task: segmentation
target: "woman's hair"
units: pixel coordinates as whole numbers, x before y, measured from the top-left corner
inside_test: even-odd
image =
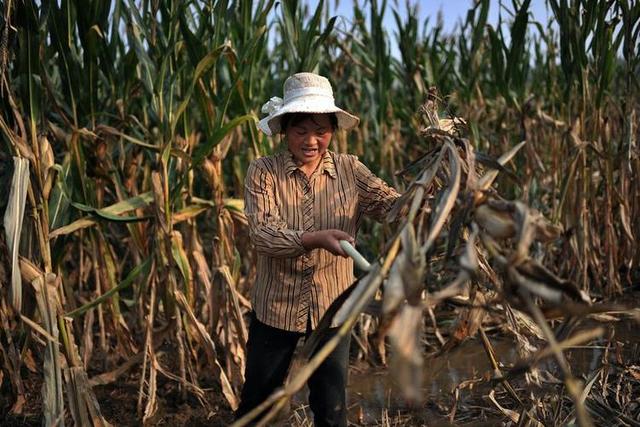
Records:
[[[281,118],[281,133],[285,133],[288,127],[297,125],[308,118],[312,120],[314,123],[320,125],[314,119],[314,113],[308,113],[300,112],[298,113],[290,113],[284,114]],[[330,123],[334,131],[338,128],[337,117],[335,113],[324,113],[329,117]]]

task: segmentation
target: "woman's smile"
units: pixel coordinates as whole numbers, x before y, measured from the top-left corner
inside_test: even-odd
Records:
[[[311,157],[315,156],[318,152],[318,151],[317,147],[302,147],[302,150],[306,157]]]
[[[288,148],[297,163],[303,172],[310,176],[319,164],[329,145],[333,134],[333,127],[330,119],[327,114],[314,114],[303,120],[288,127],[285,131]]]

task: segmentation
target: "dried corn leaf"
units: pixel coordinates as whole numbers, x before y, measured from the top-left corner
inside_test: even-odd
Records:
[[[422,256],[424,258],[441,232],[442,228],[454,206],[459,191],[461,175],[460,164],[460,159],[456,149],[450,141],[446,141],[442,149],[447,149],[449,153],[449,165],[450,169],[449,186],[442,192],[440,201],[434,215],[435,215],[424,243],[421,248]]]
[[[421,346],[422,322],[422,308],[405,304],[395,318],[388,334],[392,348],[390,372],[394,379],[399,385],[404,398],[411,402],[417,403],[421,400],[423,395],[422,384],[423,350]]]
[[[516,227],[515,222],[511,215],[505,212],[496,210],[487,204],[483,204],[475,208],[473,217],[474,221],[487,233],[494,239],[504,239],[513,237],[516,233]]]
[[[535,221],[528,207],[523,202],[514,202],[515,207],[516,231],[516,251],[510,255],[510,261],[515,264],[524,261],[529,255],[529,249],[536,236],[536,226]]]
[[[465,120],[459,117],[449,118],[439,119],[438,124],[439,122],[439,128],[443,131],[449,133],[453,133],[459,129],[466,128],[467,124]]]
[[[439,168],[445,153],[445,149],[439,149],[437,158],[428,157],[432,160],[421,174],[397,200],[388,215],[387,221],[395,221],[411,200],[409,211],[407,215],[407,219],[410,223],[415,217],[419,208],[423,205],[425,193],[430,186]]]
[[[511,419],[511,422],[518,423],[521,415],[517,412],[504,407],[499,404],[495,398],[495,390],[491,390],[488,396],[488,398],[496,407],[502,414]]]
[[[55,341],[48,341],[45,347],[43,373],[44,371],[43,396],[43,411],[46,425],[64,425],[64,413],[63,390],[62,372],[61,365],[63,358],[58,346],[59,332],[55,313],[56,302],[50,294],[48,287],[44,282],[42,275],[31,282],[35,292],[39,311],[41,315],[44,329]]]
[[[389,277],[384,281],[383,286],[384,293],[383,295],[382,312],[386,315],[388,315],[395,312],[405,299],[405,294],[402,276],[402,271],[405,267],[405,256],[403,252],[401,252],[394,262],[390,270]]]
[[[475,226],[465,246],[465,250],[460,257],[459,264],[461,268],[456,277],[452,282],[437,292],[426,296],[425,306],[429,308],[433,307],[442,301],[457,295],[468,289],[467,285],[469,281],[478,269],[477,251],[475,247],[475,242],[478,234],[478,230]]]
[[[55,164],[55,160],[52,148],[47,137],[44,135],[39,138],[39,147],[40,155],[39,153],[41,167],[41,171],[45,180],[51,167]]]
[[[220,274],[224,279],[228,293],[231,307],[233,315],[231,316],[236,326],[239,337],[237,337],[245,343],[248,337],[240,306],[240,302],[239,298],[240,294],[237,290],[235,284],[235,280],[234,280],[228,265],[223,265],[216,268],[216,272]]]
[[[472,231],[467,241],[463,252],[460,257],[459,263],[460,267],[468,272],[472,276],[477,272],[479,264],[477,251],[476,246],[476,240],[479,232],[477,227],[473,226]]]
[[[26,197],[29,184],[29,162],[26,158],[14,157],[14,174],[12,180],[9,198],[4,217],[4,229],[7,237],[6,242],[9,249],[12,269],[10,294],[12,307],[20,314],[22,307],[22,281],[18,259],[19,247],[25,209]]]
[[[517,329],[526,331],[527,335],[531,335],[537,339],[544,340],[544,335],[542,331],[538,325],[528,316],[519,310],[512,308],[508,309],[513,315],[514,322]],[[520,340],[525,346],[527,351],[533,351],[537,349],[530,345],[529,341]],[[518,332],[514,331],[518,334]]]
[[[99,404],[92,390],[84,368],[80,367],[71,367],[64,370],[66,388],[70,411],[76,425],[84,426],[103,427],[110,427],[111,425],[101,415]]]
[[[519,273],[523,275],[526,278],[560,291],[567,297],[572,300],[590,303],[590,300],[587,295],[583,292],[572,282],[568,280],[562,279],[553,273],[537,261],[532,259],[528,259],[515,267]]]
[[[172,221],[174,226],[179,223],[185,221],[192,219],[211,208],[210,206],[197,204],[193,204],[183,208],[179,211],[174,213],[172,217]]]
[[[214,343],[203,324],[199,322],[188,303],[184,295],[180,291],[175,292],[176,301],[187,315],[189,319],[196,328],[202,346],[205,350],[209,364],[216,372],[221,385],[223,394],[234,412],[238,408],[239,401],[224,370],[218,361]]]
[[[154,202],[156,211],[155,214],[161,230],[166,234],[170,234],[170,227],[169,227],[166,209],[165,205],[166,201],[165,197],[164,188],[161,176],[159,172],[152,172],[152,185]]]
[[[630,241],[634,242],[635,241],[630,223],[628,213],[629,209],[626,203],[620,203],[620,208],[619,213],[623,230]]]
[[[506,270],[506,275],[511,285],[513,290],[525,289],[532,294],[546,301],[557,305],[561,303],[563,294],[562,290],[549,286],[542,282],[539,282],[530,277],[525,276],[519,273],[515,267],[509,266]]]
[[[158,365],[155,352],[151,351],[149,354],[149,374],[147,382],[146,380],[147,385],[146,402],[142,416],[142,422],[144,427],[151,425],[154,417],[158,409],[157,392],[157,379]],[[142,391],[141,390],[138,403],[140,408],[143,397]]]
[[[182,234],[176,230],[171,231],[171,250],[173,258],[181,274],[186,292],[186,295],[189,301],[193,302],[193,289],[192,278],[193,276],[187,255],[183,243]]]
[[[480,292],[476,290],[470,300],[472,308],[465,308],[458,317],[451,335],[450,339],[445,345],[442,350],[449,349],[465,340],[466,338],[475,336],[486,315],[486,312],[483,306],[486,304],[486,297]]]
[[[44,274],[36,265],[26,258],[20,257],[19,259],[20,271],[23,279],[30,283],[37,278],[42,277]]]
[[[410,305],[420,305],[424,288],[424,283],[426,264],[425,258],[421,254],[412,223],[408,223],[401,233],[402,251],[396,260],[396,264],[399,259],[403,259],[399,266],[402,277],[402,283],[404,287],[404,293]]]
[[[499,171],[494,169],[488,171],[482,176],[478,182],[478,190],[486,190],[490,188],[493,182],[497,176]],[[526,140],[521,142],[515,146],[510,150],[500,156],[497,161],[500,165],[504,165],[513,158],[522,147],[526,144]]]
[[[379,286],[382,281],[382,277],[380,275],[380,268],[379,264],[375,263],[366,276],[359,281],[354,289],[346,300],[342,304],[335,314],[331,323],[331,327],[337,327],[344,323],[350,316],[353,312],[357,312],[360,307],[363,308],[373,297]]]

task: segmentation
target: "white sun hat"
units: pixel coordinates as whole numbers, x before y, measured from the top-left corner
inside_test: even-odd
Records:
[[[266,134],[270,136],[279,133],[281,129],[281,117],[289,113],[335,113],[337,120],[338,127],[344,129],[351,129],[359,124],[359,118],[337,107],[334,100],[331,84],[325,77],[312,73],[305,72],[292,75],[284,82],[284,99],[277,97],[273,97],[262,106],[262,112],[269,115],[258,122],[258,127]]]

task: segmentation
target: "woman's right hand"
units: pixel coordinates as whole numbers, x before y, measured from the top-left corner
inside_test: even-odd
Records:
[[[324,230],[302,233],[302,244],[305,249],[309,250],[317,248],[321,248],[326,250],[335,255],[345,257],[349,256],[344,251],[340,245],[340,240],[345,240],[353,245],[355,242],[354,238],[344,231],[336,229],[327,229],[329,230]]]

